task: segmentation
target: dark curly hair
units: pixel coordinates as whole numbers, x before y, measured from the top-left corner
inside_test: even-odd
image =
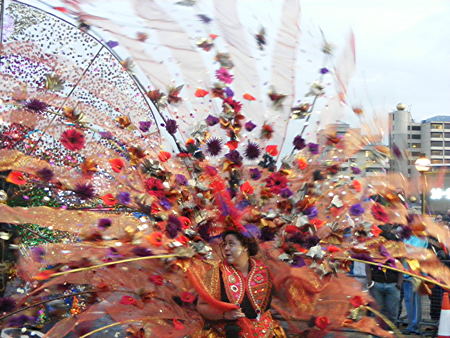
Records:
[[[257,255],[259,251],[259,247],[257,242],[255,238],[253,236],[245,234],[242,233],[234,230],[228,230],[224,232],[223,232],[221,236],[221,237],[224,241],[227,235],[233,235],[238,239],[242,246],[243,246],[248,249],[249,256],[253,256]]]

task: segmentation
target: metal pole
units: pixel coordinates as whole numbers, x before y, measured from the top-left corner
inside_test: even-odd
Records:
[[[421,172],[422,186],[421,206],[421,211],[422,215],[425,215],[426,213],[426,193],[425,176],[425,172]]]

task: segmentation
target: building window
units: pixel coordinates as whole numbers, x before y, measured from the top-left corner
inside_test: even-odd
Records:
[[[450,138],[450,133],[449,132],[445,132],[447,133],[444,133],[444,137],[446,138]]]
[[[411,175],[411,169],[408,169],[408,175]]]
[[[431,138],[442,138],[443,134],[441,133],[436,132],[432,132],[431,134]]]
[[[446,156],[450,156],[450,150],[445,150],[445,154]]]
[[[443,129],[443,125],[442,124],[432,123],[431,125],[431,129]]]
[[[421,130],[421,126],[412,126],[411,130],[420,131]]]
[[[431,162],[433,164],[441,164],[442,162],[442,160],[440,159],[432,159]]]
[[[444,144],[445,142],[445,147],[450,147],[450,141],[445,141]]]
[[[449,164],[450,163],[450,159],[444,159],[444,163]]]
[[[410,145],[412,146],[410,147],[415,148],[420,148],[420,144],[414,143]]]
[[[450,129],[450,124],[449,123],[445,123],[445,129]]]
[[[440,156],[442,155],[442,151],[440,150],[432,150],[431,153],[432,156]]]
[[[420,152],[412,152],[411,155],[417,157],[421,156],[423,154]],[[433,151],[431,152],[432,154],[433,156]]]
[[[431,141],[431,147],[441,147],[443,146],[443,142],[441,141]]]
[[[410,138],[415,139],[421,139],[421,135],[419,134],[414,134],[410,136],[412,137]]]

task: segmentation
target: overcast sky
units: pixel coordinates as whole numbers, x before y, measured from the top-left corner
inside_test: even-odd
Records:
[[[436,115],[450,115],[450,1],[446,0],[316,0],[302,0],[302,26],[307,29],[320,26],[329,40],[338,45],[342,44],[347,32],[352,29],[355,35],[356,43],[357,71],[352,81],[351,97],[354,102],[362,101],[366,108],[381,112],[391,111],[399,101],[410,107],[414,119],[421,120]]]

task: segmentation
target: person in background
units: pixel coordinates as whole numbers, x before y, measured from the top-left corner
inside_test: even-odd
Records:
[[[413,277],[408,275],[404,275],[404,281],[403,286],[404,298],[407,316],[408,324],[407,328],[402,332],[405,334],[415,334],[420,335],[420,322],[422,318],[422,311],[421,296],[414,286]],[[407,239],[403,240],[405,244],[421,248],[428,248],[428,242],[426,238],[420,238],[416,236],[412,236]]]
[[[400,299],[400,292],[403,280],[403,276],[401,273],[376,266],[370,265],[366,265],[367,285],[370,293],[374,298],[379,307],[382,314],[384,315],[395,325],[399,311]],[[398,241],[398,239],[392,231],[392,224],[386,224],[379,227],[383,230],[381,236],[389,240]],[[386,330],[388,327],[385,322],[383,325]]]

